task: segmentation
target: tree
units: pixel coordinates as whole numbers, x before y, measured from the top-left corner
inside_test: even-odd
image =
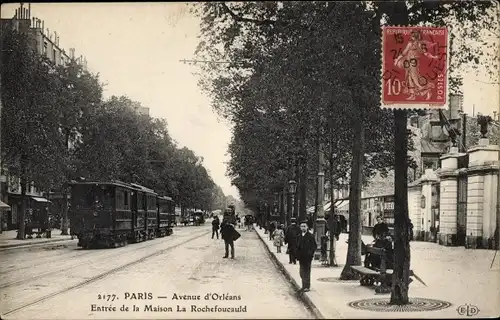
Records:
[[[230,62],[228,70],[205,70],[209,79],[204,83],[213,97],[215,110],[235,122],[235,137],[244,135],[245,143],[240,143],[238,149],[230,147],[231,163],[238,163],[238,168],[231,169],[244,200],[248,191],[256,203],[264,201],[272,186],[281,181],[282,185],[290,178],[283,174],[277,182],[267,178],[277,176],[280,169],[286,169],[287,159],[299,159],[299,166],[296,177],[299,181],[301,213],[305,211],[305,190],[307,178],[306,169],[314,168],[317,151],[319,127],[327,127],[322,115],[329,112],[336,115],[335,124],[348,134],[344,136],[346,143],[340,144],[358,147],[359,135],[353,135],[350,119],[359,119],[360,114],[364,115],[368,149],[367,165],[358,170],[365,180],[377,169],[385,169],[392,158],[392,152],[381,152],[392,141],[390,132],[391,116],[378,110],[378,68],[363,68],[381,60],[372,53],[380,51],[378,35],[372,32],[373,24],[365,24],[369,20],[361,5],[316,2],[312,3],[283,3],[282,8],[276,3],[254,4],[231,6],[224,4],[207,4],[202,8],[204,40],[201,44],[204,53],[214,60],[223,58]],[[355,243],[349,252],[348,261],[360,262],[360,232],[352,232],[350,243]],[[359,224],[359,210],[351,210],[350,222]],[[350,158],[339,156],[340,166],[349,167]],[[347,97],[349,108],[340,107],[336,102]],[[370,57],[363,65],[359,66],[351,62]],[[353,205],[360,202],[359,196],[350,200]],[[223,54],[212,48],[224,47]],[[358,154],[364,155],[365,149],[358,148]],[[268,140],[271,150],[265,152]],[[252,158],[257,158],[257,163],[248,162]],[[346,265],[345,271],[350,273],[350,265]],[[356,36],[352,37],[352,30],[357,30]],[[354,176],[353,181],[362,181]],[[330,139],[324,141],[327,147]],[[240,152],[246,156],[236,156]],[[248,148],[248,153],[241,151]]]
[[[492,2],[469,3],[465,2],[436,2],[414,1],[410,3],[405,2],[393,3],[375,3],[375,10],[377,17],[385,16],[386,23],[398,25],[414,25],[431,24],[441,26],[451,22],[458,22],[459,26],[451,36],[452,40],[451,53],[451,73],[453,77],[450,84],[455,91],[461,85],[460,78],[457,74],[458,69],[466,63],[472,61],[477,64],[481,62],[482,49],[476,50],[462,42],[452,41],[459,33],[462,39],[468,39],[479,36],[481,29],[488,28],[495,24],[489,17],[492,12],[488,12],[492,6]],[[409,304],[408,290],[410,261],[410,251],[408,231],[407,174],[408,170],[407,151],[406,110],[396,110],[394,114],[396,119],[395,132],[395,238],[394,249],[395,253],[394,260],[395,269],[393,275],[393,284],[391,296],[391,304]],[[486,60],[498,67],[498,55],[488,56],[482,62]]]
[[[68,64],[58,67],[57,70],[61,84],[61,90],[57,97],[57,103],[60,113],[59,128],[61,128],[65,149],[62,155],[61,160],[65,162],[61,178],[63,179],[56,184],[55,189],[62,189],[63,203],[63,212],[62,235],[68,235],[68,213],[67,188],[65,184],[74,174],[76,169],[74,155],[74,150],[71,146],[79,143],[79,139],[82,131],[83,118],[96,109],[101,103],[103,88],[99,81],[99,77],[87,71],[73,59]]]
[[[4,52],[2,56],[2,102],[3,106],[2,131],[3,162],[10,173],[20,178],[21,192],[21,211],[18,216],[19,224],[18,239],[25,239],[25,221],[27,185],[34,182],[37,187],[47,190],[60,180],[60,175],[62,163],[61,158],[63,147],[58,126],[59,114],[56,98],[61,89],[61,83],[54,70],[46,60],[36,54],[27,36],[9,28],[5,27],[2,31],[2,48]]]

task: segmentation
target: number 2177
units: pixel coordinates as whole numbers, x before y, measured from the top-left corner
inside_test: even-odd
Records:
[[[116,294],[98,294],[98,300],[113,301],[115,301],[117,298]]]

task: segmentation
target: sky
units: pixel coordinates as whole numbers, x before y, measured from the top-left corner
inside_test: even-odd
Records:
[[[76,56],[82,55],[86,57],[89,69],[93,72],[98,72],[102,81],[106,84],[104,94],[106,98],[112,95],[125,95],[149,108],[151,116],[166,119],[171,136],[181,146],[186,146],[204,159],[204,164],[214,180],[223,190],[225,194],[239,198],[239,193],[226,176],[227,146],[231,138],[230,127],[228,123],[218,119],[217,115],[212,111],[209,98],[203,95],[197,85],[196,67],[190,66],[179,61],[183,59],[192,59],[198,40],[199,20],[187,11],[184,3],[94,3],[90,4],[76,3],[31,3],[31,16],[45,21],[45,29],[57,32],[60,39],[59,45],[69,53],[69,48],[75,48]],[[2,5],[1,18],[11,18],[20,4]]]
[[[100,74],[101,80],[106,83],[104,95],[108,97],[112,95],[125,95],[149,108],[151,116],[166,119],[171,136],[182,146],[190,148],[199,156],[204,157],[204,164],[217,184],[221,186],[225,194],[239,198],[239,193],[226,176],[227,146],[231,138],[230,125],[219,119],[210,106],[210,99],[203,95],[197,84],[196,67],[184,64],[178,60],[193,58],[195,49],[199,41],[199,19],[187,11],[185,3],[36,3],[31,5],[31,16],[45,21],[45,28],[57,32],[60,39],[60,46],[69,52],[69,48],[75,48],[76,56],[82,55],[86,57],[89,69]],[[500,87],[484,74],[476,75],[471,73],[464,76],[464,110],[469,114],[475,113],[492,114],[500,108]],[[6,4],[1,7],[1,18],[11,18],[19,4]]]

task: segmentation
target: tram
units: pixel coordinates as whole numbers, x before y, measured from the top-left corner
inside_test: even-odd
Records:
[[[132,243],[139,242],[171,234],[173,222],[169,216],[173,208],[171,198],[159,196],[154,190],[135,184],[129,184],[118,181],[103,182],[91,181],[71,181],[71,206],[68,213],[71,222],[72,232],[79,240],[78,245],[84,248],[95,247],[117,247]],[[171,207],[165,212],[160,212],[165,210],[165,202]]]

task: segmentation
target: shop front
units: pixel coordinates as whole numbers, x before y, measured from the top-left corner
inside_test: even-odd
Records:
[[[44,228],[48,226],[50,215],[50,201],[43,197],[26,195],[25,197],[26,207],[25,219],[32,228]],[[19,217],[21,210],[22,197],[20,194],[12,193],[8,193],[9,204],[11,205],[11,210],[6,213],[6,224],[7,230],[16,230],[19,226]]]

